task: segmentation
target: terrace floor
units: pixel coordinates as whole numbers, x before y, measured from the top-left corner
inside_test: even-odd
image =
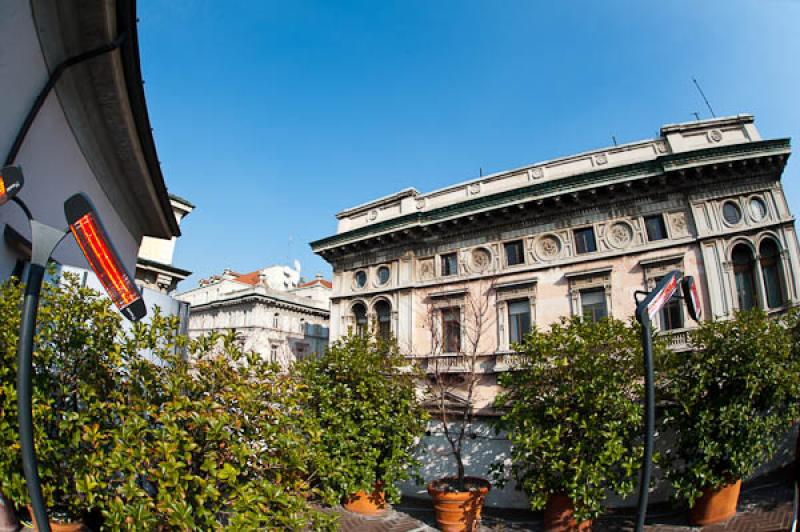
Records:
[[[788,531],[792,517],[793,479],[794,468],[788,467],[774,473],[743,484],[737,514],[725,523],[701,528],[688,526],[685,508],[675,508],[668,505],[655,505],[650,508],[646,530],[650,532],[717,532],[730,531],[767,532]],[[436,523],[430,500],[405,499],[384,515],[377,517],[364,517],[342,509],[332,510],[340,515],[340,529],[344,532],[389,532],[434,531]],[[523,531],[540,532],[544,531],[540,513],[520,510],[504,511],[486,508],[480,532]],[[596,521],[593,528],[593,532],[632,531],[636,514],[628,509],[611,511]]]

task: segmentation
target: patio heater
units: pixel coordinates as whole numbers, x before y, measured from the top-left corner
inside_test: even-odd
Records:
[[[637,306],[635,314],[637,321],[642,325],[642,337],[645,377],[645,447],[639,488],[636,532],[643,532],[646,516],[650,480],[652,472],[652,458],[654,445],[655,401],[652,348],[652,321],[680,288],[689,315],[695,322],[701,319],[701,311],[697,286],[692,276],[683,277],[679,271],[674,270],[662,278],[651,292],[636,291],[635,298]],[[639,301],[638,296],[645,296]]]
[[[31,260],[24,295],[17,353],[18,362],[17,383],[18,418],[24,475],[38,529],[44,532],[50,532],[47,510],[43,500],[33,440],[32,399],[32,356],[40,293],[47,265],[55,248],[70,231],[74,236],[92,269],[100,280],[106,292],[123,315],[130,320],[137,321],[146,315],[146,308],[141,295],[121,261],[101,222],[99,215],[87,196],[82,193],[75,194],[64,203],[64,210],[69,229],[53,228],[34,219],[30,209],[17,195],[25,182],[20,167],[6,166],[0,172],[0,205],[12,200],[21,207],[29,221],[31,229]]]

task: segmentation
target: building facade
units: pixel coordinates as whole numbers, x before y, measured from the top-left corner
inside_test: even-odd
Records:
[[[751,115],[738,116],[663,126],[658,138],[577,154],[483,177],[422,195],[413,188],[338,213],[338,233],[311,244],[313,250],[334,266],[330,338],[338,338],[352,328],[370,328],[396,337],[401,349],[431,371],[434,362],[454,375],[466,371],[464,352],[478,352],[481,378],[475,406],[481,414],[491,414],[499,373],[513,369],[515,356],[510,347],[533,327],[542,328],[564,316],[632,318],[635,310],[634,292],[651,288],[663,275],[675,269],[698,280],[705,318],[724,319],[737,310],[755,307],[778,313],[800,302],[798,242],[791,213],[780,182],[790,150],[789,139],[762,140]],[[668,336],[673,350],[687,349],[688,331],[695,326],[677,300],[672,302],[658,315],[656,326]],[[476,308],[482,330],[476,339]],[[477,460],[475,473],[482,474]]]
[[[169,295],[175,291],[179,282],[186,279],[192,272],[178,267],[173,264],[174,251],[178,236],[167,239],[145,236],[142,240],[137,259],[135,279],[141,287],[151,291]],[[184,219],[195,209],[195,204],[170,193],[169,198],[176,221],[180,225]]]
[[[241,340],[244,349],[255,351],[265,358],[279,363],[285,367],[293,362],[321,352],[327,347],[329,336],[328,332],[331,284],[319,276],[311,281],[302,283],[299,270],[284,266],[273,266],[242,275],[227,269],[223,274],[201,280],[198,287],[175,297],[189,304],[189,318],[188,335],[194,338],[213,331],[222,332],[234,329]]]

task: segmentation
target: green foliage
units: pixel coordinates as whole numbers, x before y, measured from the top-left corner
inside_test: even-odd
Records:
[[[45,502],[54,514],[70,519],[80,516],[88,510],[97,492],[97,486],[83,483],[94,467],[90,457],[99,445],[98,435],[114,430],[114,420],[107,412],[114,402],[118,357],[113,347],[115,338],[120,331],[120,318],[109,306],[108,301],[89,289],[79,287],[74,279],[68,279],[66,289],[46,283],[42,291],[34,355],[33,392],[34,440]],[[16,394],[16,354],[22,294],[22,287],[14,279],[0,286],[0,319],[4,325],[0,338],[0,476],[0,490],[18,505],[26,504],[28,499],[21,463],[21,455],[18,437]]]
[[[128,378],[122,384],[125,400],[117,406],[119,429],[99,458],[111,474],[100,480],[106,494],[102,506],[107,528],[147,530],[158,524],[185,530],[227,528],[238,529],[300,529],[312,522],[317,529],[331,526],[330,519],[309,509],[306,501],[311,495],[308,465],[315,462],[309,440],[317,435],[312,422],[300,409],[307,400],[301,385],[255,354],[242,352],[233,332],[224,336],[212,335],[189,341],[177,334],[177,320],[154,316],[150,325],[136,325],[120,350]],[[138,356],[143,349],[160,361],[157,365]],[[186,347],[188,359],[180,357]]]
[[[359,490],[370,492],[377,481],[384,482],[387,496],[391,501],[400,498],[395,482],[410,478],[417,464],[413,458],[412,448],[424,431],[427,415],[417,399],[412,372],[394,342],[352,333],[335,343],[318,359],[304,361],[298,365],[299,372],[308,388],[307,412],[318,420],[320,432],[318,455],[320,459],[315,483],[328,503],[335,504]]]
[[[734,480],[747,477],[775,452],[777,445],[798,415],[798,399],[800,392],[800,358],[797,351],[793,352],[793,333],[796,329],[797,315],[793,314],[783,320],[769,319],[762,310],[737,314],[733,320],[704,322],[692,335],[693,351],[672,356],[666,368],[660,395],[670,400],[663,422],[666,431],[675,435],[674,450],[665,456],[666,476],[673,484],[677,496],[693,503],[704,488],[715,488]]]
[[[45,285],[35,351],[34,414],[36,445],[46,502],[76,518],[92,507],[103,512],[105,529],[116,530],[275,529],[331,529],[334,520],[308,507],[313,494],[309,483],[319,431],[301,409],[308,401],[302,385],[251,353],[243,353],[233,333],[224,336],[212,335],[194,340],[178,335],[178,320],[155,313],[149,324],[137,324],[127,333],[105,298],[68,280],[65,287]],[[21,290],[15,283],[6,283],[0,290],[0,317],[5,325],[0,336],[0,489],[19,506],[28,502],[22,473],[16,422],[15,357]]]
[[[640,399],[643,395],[640,332],[639,326],[611,319],[593,322],[576,318],[553,324],[545,331],[534,331],[516,348],[526,361],[520,370],[501,375],[498,382],[508,390],[497,397],[496,405],[503,413],[497,428],[506,430],[512,445],[510,470],[513,477],[529,497],[532,510],[541,510],[551,494],[564,493],[574,502],[577,521],[596,517],[601,513],[608,489],[623,497],[634,490],[643,453],[640,437],[643,425]],[[507,466],[501,462],[493,465],[494,479],[503,485]],[[655,341],[654,350],[660,353],[664,348],[663,342]]]

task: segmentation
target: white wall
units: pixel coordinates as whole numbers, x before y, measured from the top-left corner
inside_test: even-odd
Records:
[[[31,128],[16,161],[23,169],[26,182],[20,195],[40,222],[60,228],[67,228],[62,205],[68,197],[77,192],[86,192],[94,203],[121,258],[130,271],[134,270],[139,243],[138,237],[130,233],[104,192],[88,164],[67,122],[55,92],[51,92]],[[48,75],[38,42],[28,0],[3,0],[0,4],[0,93],[2,100],[0,107],[0,163],[4,160],[24,119],[37,95],[48,79]],[[68,236],[56,250],[53,257],[63,264],[84,267],[88,266],[73,238]],[[0,208],[0,224],[9,224],[26,238],[30,238],[30,228],[20,209],[15,204],[7,204]],[[13,268],[17,257],[0,241],[0,278],[7,277]]]

